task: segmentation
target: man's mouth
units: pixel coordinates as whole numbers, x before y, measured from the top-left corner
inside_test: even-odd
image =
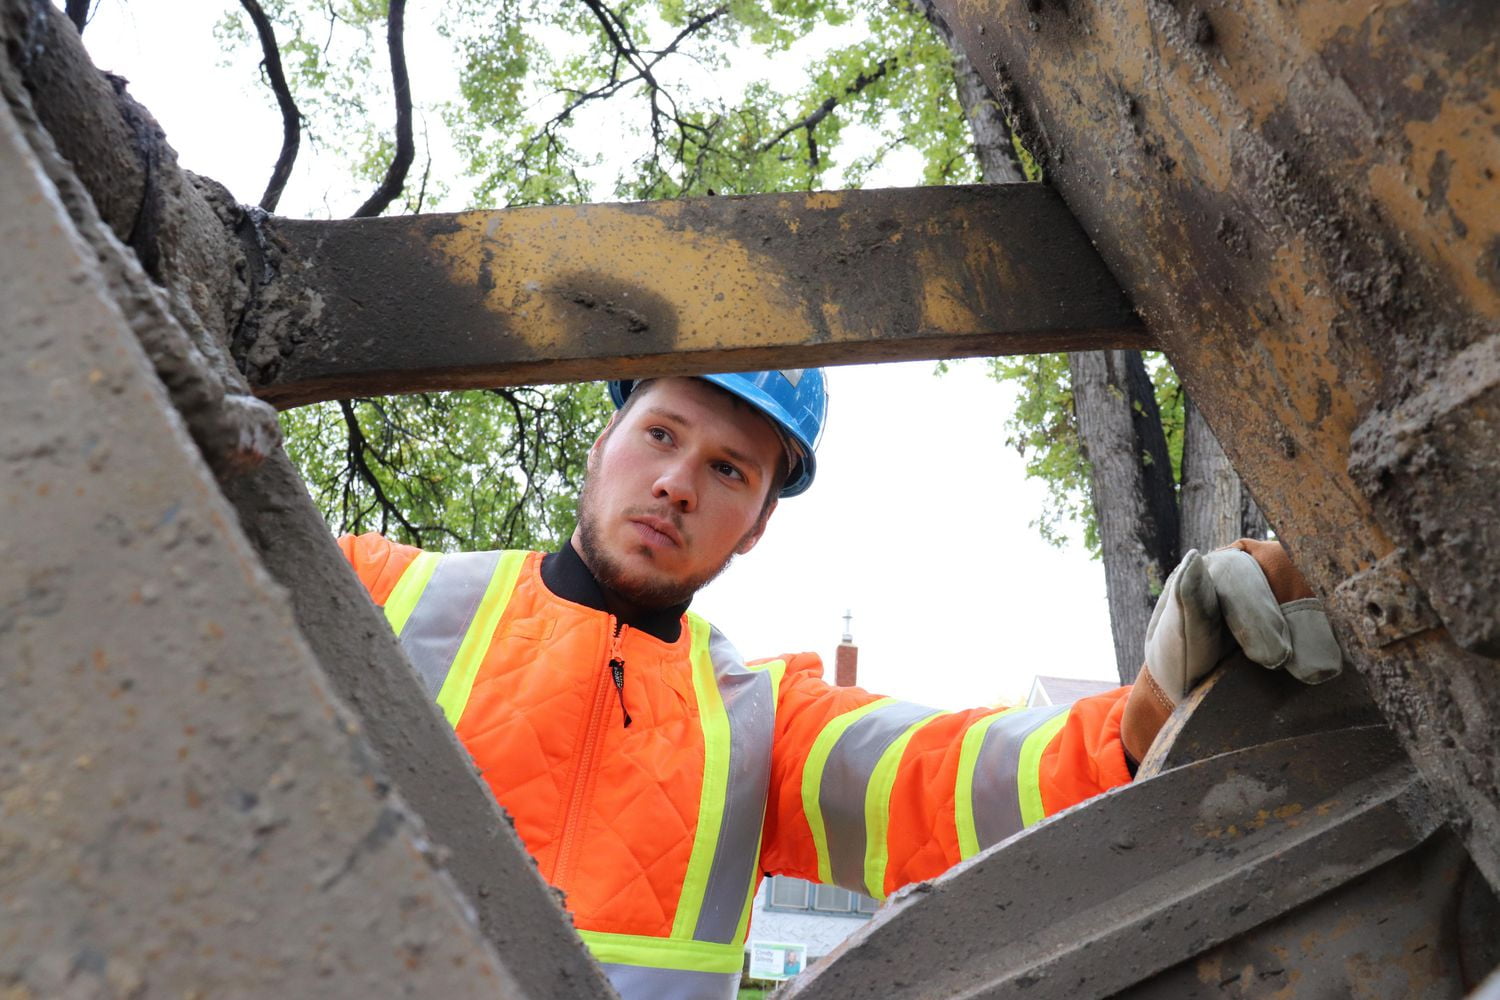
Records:
[[[638,516],[630,517],[630,522],[643,541],[654,547],[682,547],[683,541],[678,530],[670,521],[652,516]]]

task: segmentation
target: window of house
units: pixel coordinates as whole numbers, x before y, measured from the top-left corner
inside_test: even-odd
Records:
[[[878,907],[878,901],[836,886],[815,884],[804,880],[782,876],[773,876],[770,881],[766,904],[768,911],[805,912],[830,915],[870,916]]]
[[[768,906],[780,909],[805,910],[809,908],[809,891],[812,886],[809,882],[800,879],[778,876],[770,879],[770,891],[768,897]]]

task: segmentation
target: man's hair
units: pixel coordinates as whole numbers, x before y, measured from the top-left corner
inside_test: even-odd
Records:
[[[778,498],[791,472],[790,456],[794,447],[783,432],[772,419],[750,404],[733,393],[705,379],[705,384],[726,397],[739,409],[747,411],[766,421],[782,444],[773,472],[768,481],[768,489],[757,520],[764,520],[772,506]],[[617,417],[622,418],[641,394],[641,390],[657,379],[642,379],[634,383],[629,394],[617,411]],[[605,437],[613,432],[614,426],[613,422],[606,430]]]

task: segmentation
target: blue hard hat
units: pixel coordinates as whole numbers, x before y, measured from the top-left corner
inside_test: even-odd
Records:
[[[781,497],[797,496],[809,487],[815,475],[815,453],[827,416],[827,394],[824,372],[819,368],[808,368],[704,375],[700,377],[744,400],[766,415],[794,447],[796,459],[780,492]],[[611,380],[609,384],[610,395],[617,408],[623,406],[636,384],[636,380]]]

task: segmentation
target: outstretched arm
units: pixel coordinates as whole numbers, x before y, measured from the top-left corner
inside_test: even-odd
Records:
[[[1062,707],[994,709],[949,712],[823,683],[817,656],[791,657],[781,685],[762,869],[838,885],[879,898],[907,883],[933,877],[960,861],[1048,815],[1130,780],[1119,732],[1127,688]]]

